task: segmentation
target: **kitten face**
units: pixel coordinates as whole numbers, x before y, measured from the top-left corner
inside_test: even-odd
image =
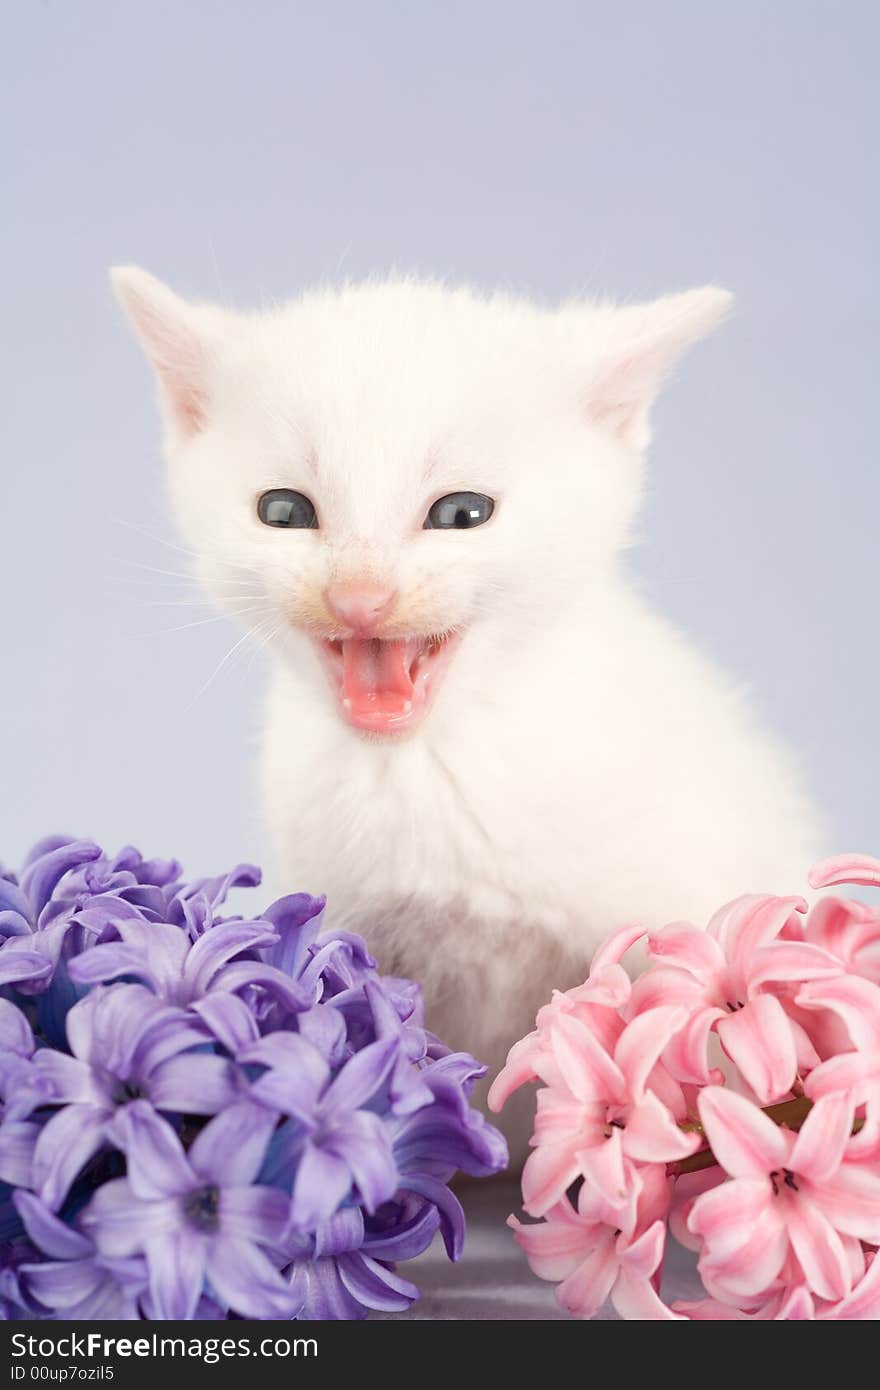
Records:
[[[414,732],[442,691],[462,643],[490,654],[575,610],[615,560],[637,506],[647,411],[661,376],[685,345],[722,316],[729,296],[712,288],[621,311],[576,305],[552,314],[518,302],[402,280],[321,293],[261,316],[244,316],[186,304],[142,271],[117,271],[116,284],[158,374],[174,507],[204,580],[222,605],[248,623],[271,624],[274,644],[309,676],[323,675],[328,697],[347,724],[374,737]],[[435,523],[456,518],[480,523],[448,527]],[[257,593],[256,602],[237,602],[236,592]],[[287,515],[305,525],[269,525]],[[476,496],[440,505],[439,500],[461,494]]]

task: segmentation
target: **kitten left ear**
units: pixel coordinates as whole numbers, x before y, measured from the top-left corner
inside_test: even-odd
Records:
[[[208,404],[211,351],[211,321],[218,311],[188,303],[155,277],[137,266],[113,267],[110,277],[116,297],[130,319],[143,348],[154,369],[159,386],[160,406],[172,437],[188,438],[204,427]]]
[[[664,379],[687,348],[717,326],[727,314],[734,298],[730,292],[712,285],[703,288],[668,296],[648,304],[628,307],[614,311],[609,319],[607,340],[594,371],[588,393],[587,407],[591,419],[609,430],[624,441],[641,447],[647,442],[649,410]]]

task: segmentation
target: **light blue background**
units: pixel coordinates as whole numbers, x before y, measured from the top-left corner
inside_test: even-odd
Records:
[[[395,265],[558,296],[584,289],[635,297],[715,280],[737,291],[737,317],[694,355],[659,407],[645,545],[633,561],[664,608],[756,689],[769,715],[800,749],[835,826],[835,847],[878,851],[876,610],[880,484],[868,413],[877,375],[876,173],[878,5],[797,0],[483,3],[230,3],[225,0],[5,3],[2,60],[4,241],[0,741],[0,857],[14,863],[34,837],[57,827],[180,854],[199,873],[260,850],[249,767],[260,667],[230,662],[197,700],[196,694],[237,636],[225,622],[163,632],[204,616],[204,609],[154,606],[187,590],[154,570],[181,571],[186,558],[169,548],[150,379],[105,284],[108,264],[139,261],[187,292],[245,304],[294,292],[316,279]]]

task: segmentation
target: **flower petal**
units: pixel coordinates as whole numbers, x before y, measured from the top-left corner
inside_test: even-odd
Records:
[[[102,1085],[90,1066],[74,1057],[44,1046],[34,1056],[34,1065],[51,1086],[51,1094],[55,1102],[94,1105],[107,1108],[109,1102],[109,1088],[106,1083]]]
[[[30,1058],[34,1051],[34,1041],[33,1034],[27,1019],[22,1010],[8,1000],[0,998],[0,1057],[11,1052],[23,1058]]]
[[[560,1222],[554,1220],[550,1219],[532,1224],[523,1224],[514,1215],[508,1218],[507,1224],[513,1230],[515,1239],[526,1254],[531,1269],[538,1278],[556,1283],[566,1278],[578,1268],[594,1244],[594,1226],[576,1222]]]
[[[640,1101],[644,1093],[648,1078],[660,1056],[670,1039],[687,1021],[687,1011],[677,1006],[661,1006],[642,1013],[627,1025],[614,1048],[614,1059],[625,1079],[629,1093],[633,1100]]]
[[[664,1065],[678,1081],[699,1085],[705,1085],[720,1077],[720,1072],[709,1066],[708,1043],[710,1034],[716,1022],[726,1016],[725,1011],[714,1006],[697,1009],[670,1041],[662,1054]]]
[[[378,1260],[396,1262],[406,1261],[422,1253],[430,1244],[440,1224],[439,1213],[435,1207],[426,1203],[414,1218],[405,1224],[379,1233],[367,1232],[362,1241],[364,1253]],[[362,1244],[358,1240],[355,1245]]]
[[[285,896],[272,903],[262,915],[273,925],[279,939],[267,954],[269,962],[291,978],[296,979],[309,959],[308,948],[317,938],[326,901],[324,897],[314,898],[304,892]]]
[[[41,1131],[34,1151],[33,1184],[50,1210],[55,1211],[61,1206],[71,1185],[81,1170],[104,1144],[109,1109],[86,1105],[69,1105],[52,1116]]]
[[[31,905],[33,915],[32,920],[36,922],[60,881],[70,870],[103,857],[103,851],[96,843],[85,840],[74,840],[60,845],[41,855],[28,866],[22,876],[21,888]]]
[[[740,981],[747,981],[750,976],[750,964],[756,952],[779,936],[792,914],[807,912],[807,903],[802,896],[781,897],[765,895],[745,895],[731,905],[721,930],[720,943],[728,958],[734,975]]]
[[[610,933],[594,953],[591,964],[591,975],[609,965],[616,965],[632,946],[647,935],[646,927],[636,924],[625,924]]]
[[[759,1298],[778,1276],[789,1248],[786,1230],[781,1221],[772,1219],[772,1213],[755,1226],[745,1243],[726,1255],[716,1254],[715,1249],[706,1245],[697,1266],[710,1293],[723,1287],[728,1301]],[[711,1195],[707,1193],[700,1201]]]
[[[615,1309],[621,1318],[627,1320],[687,1320],[684,1316],[665,1304],[655,1290],[651,1280],[634,1274],[622,1267],[611,1291],[611,1300]]]
[[[766,983],[795,982],[799,984],[808,980],[832,978],[843,973],[844,967],[840,959],[818,946],[804,942],[779,941],[771,945],[757,950],[751,958],[749,973],[749,990],[753,993]]]
[[[348,1165],[343,1159],[307,1141],[302,1149],[299,1165],[294,1179],[290,1210],[290,1221],[297,1230],[313,1231],[319,1223],[332,1217],[349,1193],[352,1181]]]
[[[580,1171],[587,1183],[595,1187],[604,1199],[615,1209],[620,1209],[629,1198],[628,1165],[623,1151],[622,1130],[612,1125],[609,1137],[602,1142],[577,1152]]]
[[[838,1232],[819,1207],[808,1199],[800,1197],[787,1205],[787,1229],[790,1242],[811,1291],[820,1298],[831,1300],[842,1298],[849,1294],[852,1282],[847,1256]]]
[[[0,986],[48,979],[53,973],[53,961],[31,945],[33,938],[13,937],[0,944]]]
[[[37,1124],[25,1121],[6,1121],[0,1128],[0,1183],[6,1183],[16,1187],[31,1187],[33,1180],[33,1164],[36,1145],[41,1131]]]
[[[665,965],[676,967],[708,986],[726,967],[726,961],[717,941],[705,931],[688,923],[673,923],[657,931],[650,933],[648,939],[648,953],[652,961],[661,962]]]
[[[623,1151],[628,1157],[638,1161],[652,1163],[666,1163],[682,1159],[695,1152],[702,1142],[698,1134],[681,1130],[667,1109],[653,1093],[646,1092],[638,1104],[630,1110],[622,1140]]]
[[[796,1137],[789,1161],[789,1168],[819,1184],[831,1177],[842,1161],[852,1133],[855,1109],[852,1099],[846,1092],[825,1095],[814,1104]]]
[[[505,1064],[493,1080],[488,1095],[488,1107],[494,1113],[500,1112],[510,1096],[523,1085],[537,1078],[533,1063],[537,1055],[546,1045],[536,1031],[512,1044],[508,1054]]]
[[[279,940],[277,934],[267,922],[228,922],[213,927],[198,939],[192,946],[186,958],[184,972],[196,998],[207,990],[211,980],[218,971],[231,960],[242,953],[273,945]]]
[[[438,1211],[440,1219],[440,1230],[449,1260],[458,1261],[463,1253],[465,1230],[465,1216],[459,1200],[446,1183],[426,1174],[407,1173],[401,1176],[402,1189],[425,1197]]]
[[[544,1216],[561,1198],[574,1181],[581,1176],[581,1163],[568,1138],[558,1142],[542,1143],[530,1153],[526,1160],[522,1176],[523,1207],[528,1214],[535,1217]]]
[[[584,984],[566,992],[565,998],[576,1004],[593,1004],[608,1008],[618,1009],[625,1005],[631,994],[632,982],[622,966],[615,964],[607,964],[592,968],[589,978]]]
[[[807,1096],[815,1101],[828,1094],[861,1090],[866,1084],[880,1080],[880,1054],[868,1054],[848,1051],[829,1058],[814,1068],[806,1079],[804,1089]]]
[[[880,860],[867,855],[853,854],[845,854],[826,859],[811,869],[807,878],[812,888],[817,889],[839,884],[855,884],[880,886]]]
[[[181,1225],[181,1206],[177,1198],[164,1199],[152,1202],[138,1200],[128,1179],[115,1179],[104,1183],[96,1190],[80,1218],[83,1229],[94,1241],[102,1255],[125,1258],[138,1254],[145,1249],[147,1241],[175,1232]]]
[[[53,1214],[45,1204],[33,1193],[21,1191],[15,1193],[13,1199],[26,1231],[34,1245],[44,1253],[58,1260],[75,1260],[89,1257],[93,1252],[93,1246],[90,1240]]]
[[[625,1078],[614,1060],[583,1022],[569,1014],[561,1013],[554,1017],[551,1026],[551,1040],[553,1053],[566,1084],[578,1100],[587,1101],[601,1100],[623,1103],[627,1093]]]
[[[213,1115],[240,1098],[245,1082],[241,1072],[231,1060],[223,1057],[195,1054],[185,1054],[170,1059],[155,1069],[149,1079],[149,1094],[152,1104],[159,1110],[198,1115]]]
[[[808,1183],[805,1189],[812,1200],[822,1207],[825,1214],[839,1233],[856,1237],[872,1245],[880,1245],[880,1176],[873,1165],[871,1171],[860,1164],[844,1162],[831,1177],[827,1178],[821,1185]]]
[[[618,1272],[618,1261],[616,1252],[614,1231],[611,1227],[593,1227],[593,1243],[576,1270],[559,1285],[556,1291],[556,1297],[559,1305],[576,1318],[587,1319],[593,1318],[607,1299]]]
[[[234,1056],[259,1039],[259,1029],[254,1015],[241,998],[236,995],[217,992],[212,992],[193,1002],[190,1007],[196,1012],[222,1046]]]
[[[214,1118],[197,1135],[188,1152],[189,1163],[200,1178],[221,1186],[245,1186],[255,1181],[277,1122],[277,1116],[263,1106],[243,1100],[229,1106]]]
[[[280,1274],[261,1250],[249,1241],[234,1239],[224,1234],[213,1239],[208,1250],[207,1274],[210,1285],[222,1303],[244,1318],[267,1319],[288,1319],[296,1313],[297,1307],[293,1293]]]
[[[156,1113],[147,1101],[137,1100],[120,1110],[111,1122],[109,1132],[113,1140],[126,1155],[127,1176],[133,1192],[139,1198],[149,1201],[188,1192],[199,1186],[199,1181],[177,1135],[170,1125]]]
[[[96,945],[68,962],[68,968],[72,981],[82,985],[93,985],[125,975],[132,975],[153,982],[144,955],[134,946],[121,941],[115,941]]]
[[[351,1295],[366,1308],[389,1312],[406,1310],[419,1296],[419,1290],[415,1285],[360,1251],[339,1258],[339,1273],[342,1283]]]
[[[766,1219],[768,1206],[772,1199],[772,1188],[768,1178],[744,1178],[719,1182],[692,1200],[687,1229],[702,1240],[713,1255],[723,1259],[741,1250],[748,1241],[756,1226]]]
[[[270,1248],[280,1241],[288,1221],[290,1204],[289,1195],[280,1189],[263,1185],[224,1187],[220,1195],[219,1212],[221,1229],[225,1235],[235,1239],[254,1240]]]
[[[107,1277],[91,1258],[74,1258],[25,1266],[28,1290],[40,1303],[54,1311],[66,1311],[74,1309],[93,1294]]]
[[[361,1106],[373,1096],[389,1075],[399,1053],[400,1043],[398,1038],[390,1037],[367,1045],[352,1057],[343,1067],[326,1091],[322,1103],[322,1112],[329,1120]]]
[[[807,982],[795,997],[795,1004],[806,1009],[828,1009],[839,1017],[849,1033],[855,1048],[862,1052],[880,1052],[880,987],[866,980],[853,975],[843,975],[836,978]]]
[[[786,1166],[790,1144],[782,1132],[767,1115],[749,1100],[722,1087],[711,1086],[703,1089],[698,1096],[698,1110],[706,1136],[717,1160],[728,1173],[737,1178],[766,1178],[770,1172]]]
[[[875,1253],[872,1261],[865,1274],[846,1299],[839,1304],[830,1315],[840,1319],[857,1320],[876,1320],[880,1315],[880,1260]]]
[[[356,1111],[337,1120],[324,1139],[324,1147],[344,1160],[348,1167],[366,1211],[371,1214],[380,1204],[393,1196],[398,1184],[398,1174],[387,1126],[380,1117],[367,1111]]]
[[[257,1064],[270,1068],[292,1072],[297,1079],[301,1078],[308,1083],[307,1090],[309,1097],[315,1097],[324,1086],[330,1075],[330,1069],[324,1056],[314,1044],[295,1033],[284,1031],[277,1031],[258,1038],[242,1052],[240,1060],[245,1063]],[[312,1105],[314,1101],[310,1099],[308,1105]]]
[[[742,1009],[719,1020],[716,1029],[724,1050],[739,1069],[747,1083],[762,1103],[770,1104],[789,1092],[796,1076],[797,1058],[794,1036],[787,1016],[778,999],[768,993],[753,996]]]
[[[189,1320],[193,1318],[203,1290],[207,1250],[206,1239],[190,1229],[181,1228],[147,1240],[145,1245],[149,1277],[150,1292],[157,1318],[163,1320]]]

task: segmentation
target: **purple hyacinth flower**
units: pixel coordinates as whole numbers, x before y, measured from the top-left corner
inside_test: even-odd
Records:
[[[23,1058],[29,1058],[33,1055],[35,1044],[32,1029],[23,1011],[6,999],[0,998],[0,1058],[13,1055]]]
[[[361,1210],[354,1207],[341,1210],[319,1227],[314,1236],[301,1237],[297,1256],[285,1272],[299,1308],[297,1318],[304,1320],[349,1320],[365,1318],[370,1311],[395,1312],[408,1308],[419,1295],[417,1287],[397,1273],[387,1262],[411,1259],[428,1247],[437,1227],[437,1217],[433,1208],[425,1207],[406,1229],[401,1228],[396,1235],[371,1235],[366,1231]]]
[[[241,1055],[242,1061],[259,1063],[269,1068],[252,1086],[254,1097],[297,1122],[291,1132],[291,1156],[297,1163],[292,1189],[290,1215],[293,1226],[308,1231],[332,1215],[355,1187],[359,1201],[370,1211],[392,1196],[397,1186],[397,1171],[386,1125],[381,1116],[365,1108],[383,1087],[396,1061],[400,1042],[394,1037],[370,1044],[347,1061],[334,1077],[327,1059],[306,1038],[288,1032],[270,1034]]]
[[[371,1014],[375,1035],[378,1039],[396,1037],[400,1044],[397,1059],[389,1082],[389,1092],[392,1110],[398,1114],[409,1114],[431,1103],[435,1095],[426,1084],[422,1072],[413,1064],[424,1061],[427,1048],[427,1040],[424,1030],[417,1022],[411,1025],[403,1019],[379,981],[367,980],[364,985],[364,994]]]
[[[468,1056],[453,1054],[425,1029],[418,985],[381,976],[362,938],[340,930],[321,935],[324,901],[301,893],[280,899],[255,921],[220,912],[230,889],[259,883],[259,870],[245,863],[227,874],[185,883],[175,860],[146,860],[130,845],[109,857],[89,842],[53,835],[33,848],[20,878],[0,872],[0,1306],[9,1316],[97,1318],[357,1317],[406,1308],[418,1291],[394,1266],[419,1254],[441,1228],[451,1257],[460,1254],[464,1217],[447,1184],[457,1168],[476,1175],[497,1170],[507,1157],[502,1139],[468,1104],[480,1067]]]
[[[31,859],[24,871],[20,884],[8,876],[0,879],[0,985],[9,984],[26,993],[38,993],[48,987],[59,959],[69,925],[68,918],[61,918],[52,898],[59,881],[71,870],[102,856],[100,847],[88,841],[59,842],[54,837],[38,847],[41,852]]]
[[[0,1185],[30,1186],[32,1180],[33,1158],[41,1127],[28,1118],[52,1096],[50,1087],[33,1063],[34,1039],[29,1025],[23,1014],[6,1000],[0,999]]]
[[[144,1101],[137,1101],[119,1114],[114,1124],[116,1142],[126,1156],[127,1177],[103,1183],[81,1215],[81,1225],[103,1256],[124,1259],[143,1254],[148,1264],[150,1296],[158,1318],[191,1319],[203,1292],[241,1316],[255,1318],[285,1318],[295,1313],[294,1299],[272,1258],[287,1221],[289,1198],[279,1189],[255,1183],[277,1117],[269,1109],[239,1101],[207,1124],[186,1152],[173,1129]]]
[[[141,1318],[138,1299],[147,1286],[147,1271],[144,1259],[112,1260],[101,1256],[90,1238],[58,1218],[33,1193],[17,1192],[14,1200],[30,1240],[48,1259],[21,1263],[19,1273],[29,1297],[58,1317],[71,1320],[93,1319],[130,1320]]]
[[[321,961],[316,962],[317,940],[322,922],[325,899],[300,893],[285,896],[272,903],[262,915],[275,929],[277,940],[260,950],[260,958],[267,966],[289,980],[295,991],[293,1004],[278,994],[254,1002],[254,1012],[264,1032],[290,1025],[292,1017],[316,1005],[321,998],[324,988]]]
[[[261,882],[263,876],[259,867],[248,863],[241,863],[225,874],[213,877],[204,877],[179,886],[169,900],[165,920],[176,925],[196,927],[193,938],[218,921],[215,914],[217,908],[223,904],[231,890],[238,887],[257,887]],[[198,907],[188,913],[188,905],[192,904],[198,899]]]
[[[38,1051],[33,1063],[49,1086],[50,1103],[64,1106],[49,1119],[39,1136],[34,1153],[33,1182],[44,1202],[54,1211],[60,1207],[78,1173],[107,1142],[110,1123],[118,1109],[144,1096],[160,1111],[210,1116],[242,1096],[247,1081],[232,1062],[225,1058],[186,1051],[204,1044],[207,1030],[183,1009],[164,1004],[146,988],[132,983],[95,988],[68,1012],[66,1026],[71,1055],[49,1048]]]
[[[272,923],[278,937],[277,943],[263,951],[263,959],[294,979],[299,978],[311,958],[310,949],[316,941],[321,928],[326,899],[301,893],[287,895],[276,900],[264,911],[263,916]]]
[[[117,940],[101,943],[69,962],[69,974],[77,984],[92,985],[125,976],[141,980],[169,1004],[188,1005],[214,989],[233,993],[256,984],[283,999],[290,1009],[304,1007],[302,995],[285,975],[251,956],[258,947],[273,944],[278,939],[271,925],[264,921],[232,921],[214,926],[192,945],[187,933],[175,925],[130,919],[116,923]],[[249,953],[249,959],[235,959]]]
[[[392,1117],[389,1121],[395,1159],[400,1175],[400,1189],[422,1196],[437,1208],[448,1256],[456,1261],[462,1254],[465,1230],[464,1213],[458,1200],[447,1184],[457,1169],[474,1176],[486,1176],[502,1170],[508,1163],[507,1145],[503,1137],[467,1100],[474,1083],[486,1070],[467,1054],[458,1053],[445,1056],[429,1064],[421,1073],[421,1078],[434,1097],[431,1104],[412,1114]]]
[[[17,1239],[4,1239],[0,1245],[0,1321],[16,1321],[36,1319],[40,1318],[40,1311],[29,1298],[21,1271],[23,1266],[38,1256],[37,1252],[25,1238],[19,1235]],[[16,1223],[20,1225],[16,1214]]]

